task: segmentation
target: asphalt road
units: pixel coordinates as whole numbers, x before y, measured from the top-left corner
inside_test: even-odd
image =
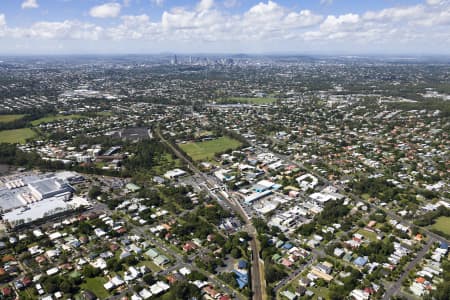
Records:
[[[313,170],[305,167],[302,163],[291,160],[289,156],[273,153],[279,158],[290,164],[295,165],[308,172],[314,175],[325,183],[336,187],[339,192],[350,197],[354,200],[364,203],[371,209],[380,209],[384,211],[387,216],[410,227],[417,227],[416,225],[393,212],[385,208],[378,206],[363,199],[357,195],[352,193],[346,192],[344,188],[335,184]],[[426,246],[417,254],[416,258],[409,263],[398,280],[394,283],[386,293],[383,299],[390,299],[394,295],[399,292],[403,281],[416,264],[420,262],[431,246],[434,241],[446,242],[449,243],[450,241],[443,237],[427,229],[428,228],[419,227],[421,232],[426,234],[430,239]],[[248,143],[260,151],[267,152],[268,150],[262,148],[250,142]],[[278,289],[282,287],[281,283],[287,284],[290,281],[282,281],[277,286]]]
[[[256,231],[252,223],[244,209],[232,199],[231,201],[228,199],[222,199],[238,214],[242,216],[247,226],[249,235],[253,238],[250,242],[253,256],[251,267],[253,300],[264,300],[266,297],[266,284],[262,272],[264,272],[261,267],[261,263],[259,257],[260,249],[255,237]],[[159,129],[157,129],[156,134],[160,140],[170,148],[178,158],[182,160],[188,165],[189,169],[197,175],[201,176],[210,188],[216,187],[217,183],[202,172],[188,159],[169,142],[161,134]],[[221,198],[216,195],[214,193],[215,198]]]
[[[411,270],[420,262],[427,253],[435,241],[435,239],[431,238],[430,238],[428,242],[417,255],[407,266],[403,271],[402,275],[399,278],[385,293],[383,297],[383,300],[387,300],[391,299],[393,295],[397,294],[401,287],[403,282],[408,275]]]
[[[373,209],[380,209],[384,211],[386,215],[393,219],[398,221],[407,226],[412,227],[418,227],[411,222],[398,215],[390,210],[382,207],[378,207],[378,206],[363,199],[357,195],[352,193],[346,192],[343,187],[336,185],[335,184],[316,172],[307,168],[302,164],[296,161],[291,160],[288,156],[277,154],[275,155],[289,163],[297,166],[309,172],[327,184],[331,185],[337,188],[338,191],[343,194],[348,196],[353,199],[363,203],[369,207]],[[420,229],[423,233],[426,233],[430,237],[442,242],[450,243],[450,241],[443,237],[421,226]],[[253,146],[261,150],[263,150],[254,145]]]

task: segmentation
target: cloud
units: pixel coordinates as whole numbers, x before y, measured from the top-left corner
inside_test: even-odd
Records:
[[[332,0],[320,0],[320,4],[325,5],[329,5],[333,4],[334,1]]]
[[[331,52],[340,49],[347,52],[370,51],[377,49],[384,51],[427,51],[437,49],[447,54],[449,50],[444,47],[450,42],[450,5],[448,0],[426,0],[421,4],[391,7],[379,10],[366,11],[358,14],[350,12],[334,15],[322,15],[307,9],[293,9],[273,0],[264,0],[239,13],[232,13],[224,8],[226,0],[202,0],[190,7],[178,7],[164,10],[160,19],[151,17],[146,14],[120,16],[122,6],[117,2],[111,2],[91,8],[90,15],[99,18],[118,18],[106,24],[98,25],[95,20],[91,22],[68,20],[60,22],[37,22],[27,27],[8,27],[4,14],[0,14],[0,42],[6,39],[52,41],[58,42],[76,40],[100,41],[102,49],[114,49],[118,45],[123,48],[135,46],[152,52],[160,47],[161,51],[173,50],[186,51],[207,51],[211,48],[221,52],[226,51],[301,51],[305,49],[310,51],[327,49]],[[125,5],[127,1],[119,0]],[[119,43],[115,41],[127,41]]]
[[[236,7],[240,5],[240,2],[237,0],[225,0],[223,3],[224,7],[227,8],[232,8]]]
[[[37,2],[37,0],[25,0],[21,5],[22,9],[31,9],[38,8],[39,6]]]
[[[429,5],[433,6],[443,4],[445,4],[443,3],[447,1],[444,0],[428,0],[425,2]]]
[[[211,9],[214,5],[214,0],[200,0],[200,1],[197,5],[197,11],[206,11]]]
[[[151,2],[155,5],[160,7],[164,5],[164,0],[151,0]]]
[[[94,24],[68,20],[61,22],[37,22],[28,28],[12,28],[8,29],[10,35],[15,38],[40,39],[67,40],[97,40],[101,38],[103,30],[101,27]]]
[[[6,18],[4,14],[0,14],[0,37],[3,37],[6,33],[7,26],[6,22]]]
[[[0,28],[6,27],[6,18],[4,14],[0,14]]]
[[[112,3],[107,3],[97,6],[91,8],[89,13],[91,17],[98,18],[113,18],[117,17],[120,13],[121,9],[121,5],[119,3],[115,3],[111,2]]]
[[[333,15],[329,15],[325,20],[320,26],[320,30],[321,29],[328,32],[333,31],[339,31],[346,27],[350,29],[355,29],[355,25],[360,21],[360,19],[359,15],[350,13],[350,14],[341,15],[337,17]]]
[[[426,8],[422,5],[414,5],[416,6],[400,7],[390,8],[375,12],[371,11],[365,13],[363,17],[367,20],[388,21],[395,21],[393,22],[400,21],[410,19],[415,19],[423,17]]]
[[[126,39],[137,40],[146,39],[144,40],[154,39],[158,39],[162,32],[161,28],[156,23],[152,23],[147,15],[143,14],[144,15],[129,16],[125,16],[121,17],[122,23],[115,27],[107,29],[105,33],[106,37],[115,40],[122,40]]]

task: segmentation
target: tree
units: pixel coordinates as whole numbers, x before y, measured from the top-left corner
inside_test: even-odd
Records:
[[[265,264],[266,264],[265,273],[266,279],[268,283],[272,283],[276,282],[280,280],[286,275],[284,271],[281,270],[268,261],[266,261]]]
[[[73,293],[73,292],[75,289],[75,285],[72,283],[67,279],[63,279],[63,280],[59,285],[60,290],[64,293]]]
[[[143,279],[145,283],[149,285],[153,285],[156,281],[152,275],[153,274],[147,274],[143,276]]]
[[[190,299],[197,298],[195,299],[200,299],[201,295],[200,290],[195,286],[187,282],[177,282],[173,287],[173,294],[177,300]]]
[[[233,258],[237,259],[241,257],[241,250],[238,248],[233,248],[230,253]]]
[[[187,279],[191,281],[195,281],[197,280],[202,281],[206,281],[207,279],[207,277],[198,271],[194,270],[189,274],[187,275]]]
[[[99,275],[101,271],[99,271],[101,270],[90,265],[86,265],[82,270],[82,275],[88,278],[93,278]]]
[[[88,195],[90,199],[94,199],[101,195],[102,193],[101,188],[99,186],[95,185],[93,186],[92,186],[88,193]]]

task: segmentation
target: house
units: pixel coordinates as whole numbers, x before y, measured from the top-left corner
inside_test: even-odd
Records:
[[[280,255],[277,253],[272,256],[272,261],[277,262],[281,261],[282,258],[281,255]]]
[[[291,243],[287,242],[283,244],[282,247],[282,248],[286,250],[289,250],[294,247],[293,246]]]
[[[238,272],[240,271],[234,270],[233,271],[236,276],[236,280],[240,289],[241,289],[248,285],[248,273]]]
[[[119,255],[119,259],[121,259],[121,260],[126,258],[132,255],[131,254],[129,251],[124,251]]]
[[[186,175],[186,172],[180,169],[173,169],[173,170],[166,172],[163,176],[168,179],[173,179]]]
[[[340,256],[344,255],[345,251],[343,249],[339,248],[335,248],[333,254],[338,257],[342,257]]]
[[[317,186],[318,182],[318,179],[314,176],[310,174],[305,174],[297,178],[296,179],[296,180],[298,184],[303,191],[307,191],[309,189],[313,189]]]
[[[158,176],[154,176],[156,177],[153,177],[153,182],[155,182],[157,184],[163,184],[165,183],[165,179],[161,177]]]
[[[163,266],[170,262],[168,258],[167,257],[163,255],[160,255],[158,256],[154,259],[153,260],[154,263],[159,266]]]
[[[368,257],[366,256],[364,257],[360,257],[356,258],[353,262],[356,266],[360,267],[364,267],[368,262]]]
[[[149,249],[145,252],[145,255],[149,256],[152,259],[156,258],[159,254],[156,250],[157,249],[151,248]]]
[[[196,249],[197,249],[197,247],[193,242],[189,241],[188,242],[187,241],[183,247],[183,251],[186,252],[190,252]]]
[[[8,287],[4,287],[3,289],[2,287],[2,295],[6,297],[10,297],[12,294],[12,289]]]
[[[448,243],[444,242],[441,242],[439,248],[444,251],[441,251],[445,254],[447,253],[448,249],[449,248]]]
[[[238,269],[242,269],[241,270],[247,269],[247,262],[244,260],[239,260],[238,265]]]
[[[125,273],[124,276],[124,280],[127,282],[133,281],[134,280],[140,276],[141,274],[137,269],[132,266],[131,265]]]
[[[321,271],[319,269],[313,268],[310,273],[311,274],[328,282],[331,282],[329,281],[333,280],[333,276],[332,276]]]
[[[103,270],[107,268],[107,264],[105,260],[102,258],[97,258],[96,260],[91,263],[92,266],[101,270]]]
[[[308,278],[302,277],[303,278],[299,279],[299,285],[305,287],[306,287],[310,286],[311,282],[312,281]]]
[[[285,298],[289,300],[295,300],[297,299],[297,295],[288,290],[284,291],[280,294]]]
[[[179,268],[179,273],[184,276],[186,276],[190,274],[191,274],[191,270],[185,267],[184,267],[180,269]]]
[[[356,300],[366,300],[370,299],[370,294],[364,291],[359,289],[355,289],[350,293],[350,297],[351,297]]]
[[[330,274],[332,271],[332,264],[328,262],[322,262],[324,263],[319,263],[312,268],[315,269],[316,269],[321,272],[326,274]]]
[[[145,288],[139,292],[139,296],[143,298],[141,299],[148,299],[153,296],[151,292],[147,289]]]
[[[203,287],[203,291],[208,295],[213,298],[217,298],[220,294],[212,287],[208,285],[208,286]]]
[[[425,293],[424,286],[421,284],[414,282],[409,288],[413,294],[419,297],[420,297]]]
[[[59,271],[60,270],[56,267],[54,267],[46,271],[47,275],[50,276],[57,274]]]
[[[100,238],[101,237],[105,236],[106,234],[106,232],[100,228],[95,228],[94,231],[95,235]]]
[[[294,264],[289,260],[285,258],[283,258],[281,262],[281,264],[289,268]]]
[[[138,191],[142,188],[137,185],[133,183],[129,183],[126,185],[126,189],[131,192],[133,193]]]

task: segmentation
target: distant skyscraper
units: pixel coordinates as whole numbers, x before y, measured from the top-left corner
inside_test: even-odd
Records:
[[[177,57],[175,54],[171,61],[171,65],[177,65],[178,63]]]

